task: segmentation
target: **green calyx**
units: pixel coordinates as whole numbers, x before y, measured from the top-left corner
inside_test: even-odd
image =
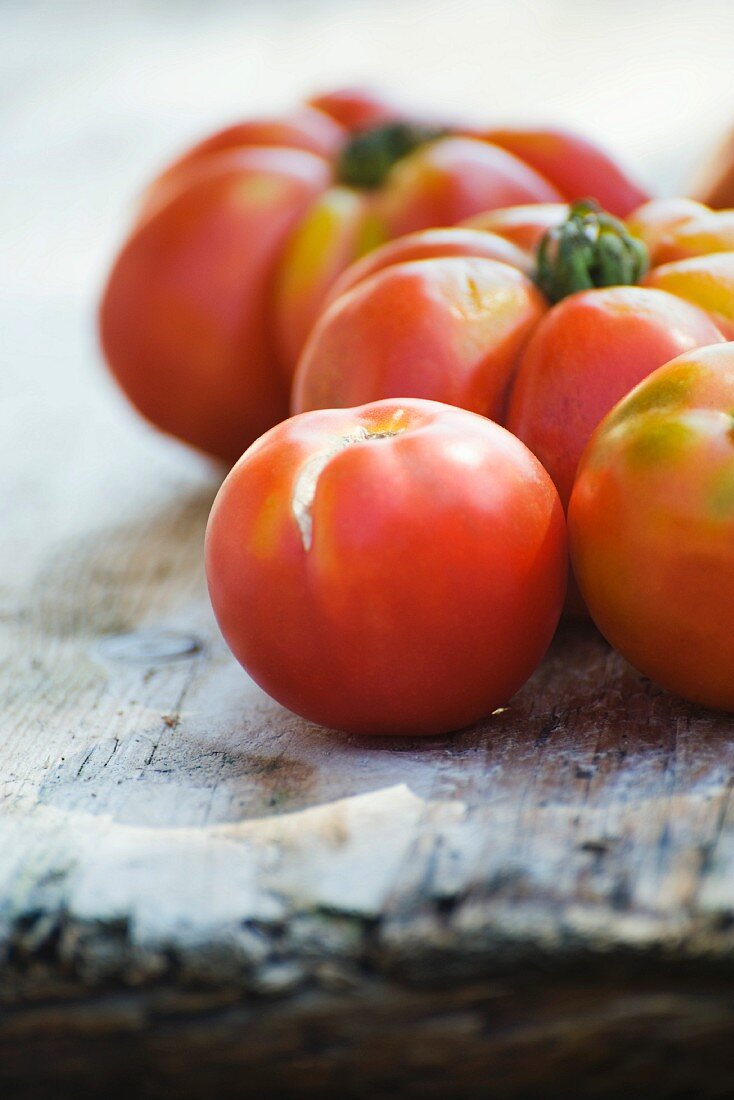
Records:
[[[535,282],[554,303],[580,290],[620,285],[634,285],[644,275],[648,267],[648,253],[644,243],[630,234],[624,223],[604,211],[592,200],[582,200],[573,204],[566,220],[546,233],[538,246]]]
[[[355,134],[343,147],[337,160],[336,171],[337,182],[361,189],[374,189],[382,184],[394,164],[419,147],[442,136],[446,132],[439,128],[405,122],[395,121]]]

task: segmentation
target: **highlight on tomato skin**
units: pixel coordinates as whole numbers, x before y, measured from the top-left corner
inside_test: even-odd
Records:
[[[308,720],[336,729],[367,735],[426,735],[450,732],[485,718],[510,699],[540,661],[554,633],[563,601],[567,560],[564,516],[555,489],[542,467],[518,439],[490,420],[455,408],[422,400],[386,400],[351,409],[308,412],[277,425],[249,449],[226,478],[212,508],[206,539],[207,578],[214,612],[231,651],[258,684],[275,699]]]
[[[688,701],[734,712],[734,421],[734,345],[725,343],[685,353],[651,374],[608,414],[595,432],[581,460],[568,511],[573,568],[592,617],[603,634],[639,671]]]

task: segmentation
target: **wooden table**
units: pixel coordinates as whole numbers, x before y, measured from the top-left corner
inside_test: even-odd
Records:
[[[1,385],[0,694],[0,1086],[3,1096],[267,1097],[619,1097],[731,1097],[734,1007],[734,723],[695,709],[655,688],[614,655],[591,627],[563,627],[542,667],[502,714],[456,737],[423,742],[356,739],[307,725],[267,699],[235,664],[217,633],[206,598],[201,565],[202,536],[219,474],[137,423],[100,372],[89,313],[127,195],[149,161],[171,146],[166,127],[195,96],[173,60],[187,55],[181,39],[160,34],[163,61],[113,14],[95,22],[87,5],[86,39],[49,6],[17,7],[11,45],[34,43],[31,76],[15,84],[15,173],[2,218],[12,261],[0,270],[5,355]],[[141,71],[152,123],[147,130],[133,79]],[[304,87],[316,82],[302,58],[292,71]],[[122,59],[109,80],[94,61],[115,57]],[[256,96],[258,67],[250,65],[243,83]],[[223,70],[233,81],[238,58],[225,52]],[[269,33],[263,13],[251,40]],[[248,59],[271,56],[261,42]],[[43,10],[44,36],[31,18]]]

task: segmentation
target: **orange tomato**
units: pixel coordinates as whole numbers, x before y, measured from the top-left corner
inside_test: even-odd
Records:
[[[715,708],[734,710],[734,435],[734,348],[729,343],[688,352],[653,373],[620,402],[598,427],[581,462],[569,507],[569,532],[574,570],[591,615],[607,639],[641,672],[686,699]]]

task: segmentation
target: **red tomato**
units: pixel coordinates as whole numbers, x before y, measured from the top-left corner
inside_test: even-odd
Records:
[[[361,131],[397,119],[405,117],[405,110],[374,90],[367,88],[342,88],[320,94],[309,99],[308,105],[323,112],[351,131]]]
[[[421,229],[455,224],[481,211],[523,203],[554,203],[562,197],[550,183],[522,161],[503,149],[484,142],[462,137],[446,137],[420,148],[397,164],[386,181],[376,207],[391,236],[398,236]]]
[[[283,413],[286,385],[332,284],[350,263],[388,238],[407,230],[447,225],[503,204],[557,200],[559,189],[519,157],[453,125],[418,118],[371,93],[353,89],[328,93],[284,116],[239,122],[199,142],[162,173],[146,191],[135,222],[109,277],[101,309],[102,345],[112,373],[139,410],[161,429],[228,462]]]
[[[724,338],[704,311],[666,292],[632,285],[582,291],[562,300],[542,319],[523,354],[512,388],[506,424],[533,451],[551,475],[564,505],[568,504],[579,459],[594,428],[615,403],[643,378],[678,354],[694,347],[721,342]]]
[[[668,689],[698,704],[734,711],[734,436],[732,414],[734,407],[734,348],[729,343],[688,352],[656,371],[619,403],[596,430],[580,466],[569,509],[569,528],[574,570],[592,617],[609,641],[638,669]]]
[[[498,419],[503,411],[506,391],[523,346],[547,305],[528,277],[508,265],[488,259],[449,257],[401,263],[382,269],[336,300],[321,316],[307,343],[294,380],[291,409],[296,412],[320,408],[346,407],[388,397],[421,397],[445,402]]]
[[[479,257],[509,263],[530,276],[533,265],[533,257],[502,237],[491,233],[460,227],[425,230],[405,235],[376,248],[347,268],[333,284],[324,301],[324,308],[355,285],[383,268],[414,260],[448,257]]]
[[[228,151],[253,147],[280,147],[301,149],[326,158],[334,157],[346,139],[343,127],[320,111],[309,107],[301,107],[281,118],[256,119],[238,123],[216,132],[199,142],[172,163],[154,182],[149,190],[150,201],[157,201],[157,193],[186,179],[189,169],[200,165],[216,154]]]
[[[609,155],[581,136],[568,131],[547,129],[508,129],[487,131],[483,136],[489,141],[507,150],[532,167],[555,185],[564,197],[573,200],[586,197],[593,199],[611,214],[622,217],[649,198],[649,194],[627,175]]]
[[[566,559],[563,511],[550,479],[535,458],[515,437],[487,419],[433,402],[402,400],[300,415],[275,427],[249,449],[226,478],[213,507],[206,538],[207,573],[213,608],[227,643],[251,676],[278,701],[313,722],[361,734],[437,734],[472,724],[509,700],[539,662],[554,632],[563,599]]]
[[[268,320],[269,293],[278,252],[311,199],[325,187],[329,176],[326,162],[305,151],[264,147],[221,153],[206,170],[145,219],[122,250],[111,273],[101,305],[100,319],[102,344],[113,374],[138,410],[160,428],[225,461],[234,462],[250,442],[287,414],[287,386],[273,365]]]
[[[523,205],[517,205],[483,212],[466,219],[462,224],[466,227],[493,233],[511,242],[523,250],[534,253],[542,239],[549,230],[557,227],[569,216],[570,206],[564,203],[534,203]]]

